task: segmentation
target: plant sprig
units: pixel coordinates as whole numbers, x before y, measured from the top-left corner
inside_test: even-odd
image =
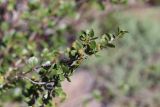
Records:
[[[108,33],[101,36],[95,36],[93,29],[90,30],[82,31],[82,32],[78,40],[75,41],[70,48],[67,48],[64,55],[59,52],[56,52],[56,54],[60,54],[57,57],[58,60],[54,61],[48,61],[44,62],[40,64],[39,65],[38,58],[34,57],[29,58],[27,62],[29,68],[30,66],[29,72],[21,72],[19,71],[13,72],[7,76],[5,81],[3,77],[3,84],[1,88],[1,90],[15,87],[20,84],[22,85],[23,83],[23,88],[22,93],[26,98],[26,102],[31,106],[35,104],[38,100],[43,106],[49,104],[54,97],[59,96],[64,96],[65,94],[61,88],[61,84],[65,79],[71,82],[70,77],[71,76],[72,76],[74,72],[81,64],[85,59],[92,55],[94,55],[101,50],[105,48],[113,48],[116,46],[113,44],[115,40],[122,37],[128,31],[125,31],[118,29],[117,33],[115,34]],[[10,77],[14,75],[13,73],[16,73],[16,76],[12,77]],[[31,75],[36,74],[35,78]]]

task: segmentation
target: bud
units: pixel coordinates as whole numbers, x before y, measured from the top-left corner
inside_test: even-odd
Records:
[[[46,87],[48,90],[52,90],[55,84],[54,82],[49,82],[51,83],[46,83]]]
[[[37,58],[33,56],[34,57],[30,57],[27,62],[31,68],[32,67],[33,67],[37,65],[39,61],[38,58]]]
[[[42,67],[47,70],[48,69],[51,67],[51,62],[50,61],[46,61],[46,62],[42,64]]]

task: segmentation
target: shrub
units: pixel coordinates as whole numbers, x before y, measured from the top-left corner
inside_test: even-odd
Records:
[[[127,31],[122,30],[118,29],[118,31],[114,34],[107,33],[101,36],[95,36],[93,30],[87,30],[82,32],[78,40],[75,40],[69,48],[65,47],[67,43],[66,39],[64,39],[64,35],[67,30],[69,30],[72,32],[71,26],[66,24],[64,25],[61,23],[62,19],[67,18],[76,17],[79,6],[81,3],[71,0],[68,2],[56,0],[41,1],[35,0],[23,1],[19,2],[19,1],[10,0],[8,1],[1,1],[0,10],[0,34],[4,36],[0,36],[0,66],[0,89],[1,101],[11,100],[14,101],[23,101],[27,102],[29,106],[35,105],[38,106],[51,106],[51,102],[54,97],[58,96],[64,99],[65,95],[61,86],[62,81],[66,79],[70,82],[70,77],[73,73],[77,67],[79,67],[83,60],[84,60],[90,56],[95,54],[102,49],[110,47],[111,48],[115,47],[113,43],[115,39],[121,38]],[[96,0],[89,3],[97,3],[104,10],[104,6],[102,2],[98,2]]]

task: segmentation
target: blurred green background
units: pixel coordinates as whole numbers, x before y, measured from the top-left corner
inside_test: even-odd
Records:
[[[160,107],[160,32],[160,0],[129,0],[128,3],[123,4],[113,4],[107,0],[45,0],[47,1],[39,0],[0,0],[0,74],[5,74],[13,69],[17,64],[20,68],[24,65],[18,65],[19,61],[24,64],[26,59],[33,55],[38,56],[47,60],[51,58],[55,49],[62,50],[71,45],[72,42],[77,38],[79,33],[81,30],[93,28],[97,35],[109,32],[114,32],[119,27],[124,29],[129,32],[125,37],[116,43],[116,48],[104,50],[98,53],[96,57],[93,56],[86,60],[73,76],[71,83],[64,82],[64,91],[66,91],[68,98],[65,102],[58,104],[58,107],[133,107]],[[5,107],[19,107],[24,106],[21,94],[21,89],[17,87],[18,88],[12,90],[4,96],[0,96],[0,106]],[[21,101],[21,105],[17,103]],[[60,101],[54,100],[58,103]]]

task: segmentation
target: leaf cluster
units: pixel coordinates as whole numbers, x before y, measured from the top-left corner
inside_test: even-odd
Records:
[[[113,43],[115,39],[121,38],[128,31],[125,31],[118,29],[117,33],[113,34],[105,34],[101,36],[95,36],[93,29],[90,30],[82,31],[81,36],[80,34],[79,40],[74,41],[71,47],[66,49],[63,53],[61,52],[55,52],[55,55],[57,55],[56,60],[54,56],[54,58],[41,63],[39,63],[39,59],[34,56],[28,59],[27,64],[28,69],[29,67],[29,72],[19,72],[16,74],[9,74],[15,75],[12,79],[8,79],[6,83],[5,80],[2,87],[1,86],[2,91],[4,89],[8,89],[14,87],[16,87],[18,84],[27,84],[23,86],[23,88],[22,93],[30,106],[36,104],[37,101],[41,102],[42,106],[49,104],[50,104],[52,98],[56,97],[57,96],[64,98],[65,94],[62,89],[61,84],[65,79],[70,82],[70,76],[72,76],[74,71],[80,66],[84,59],[85,60],[89,56],[94,55],[101,50],[105,48],[114,48],[115,46]],[[1,82],[3,82],[3,78],[1,76]],[[34,77],[30,76],[34,74]],[[21,81],[21,83],[16,82]]]

